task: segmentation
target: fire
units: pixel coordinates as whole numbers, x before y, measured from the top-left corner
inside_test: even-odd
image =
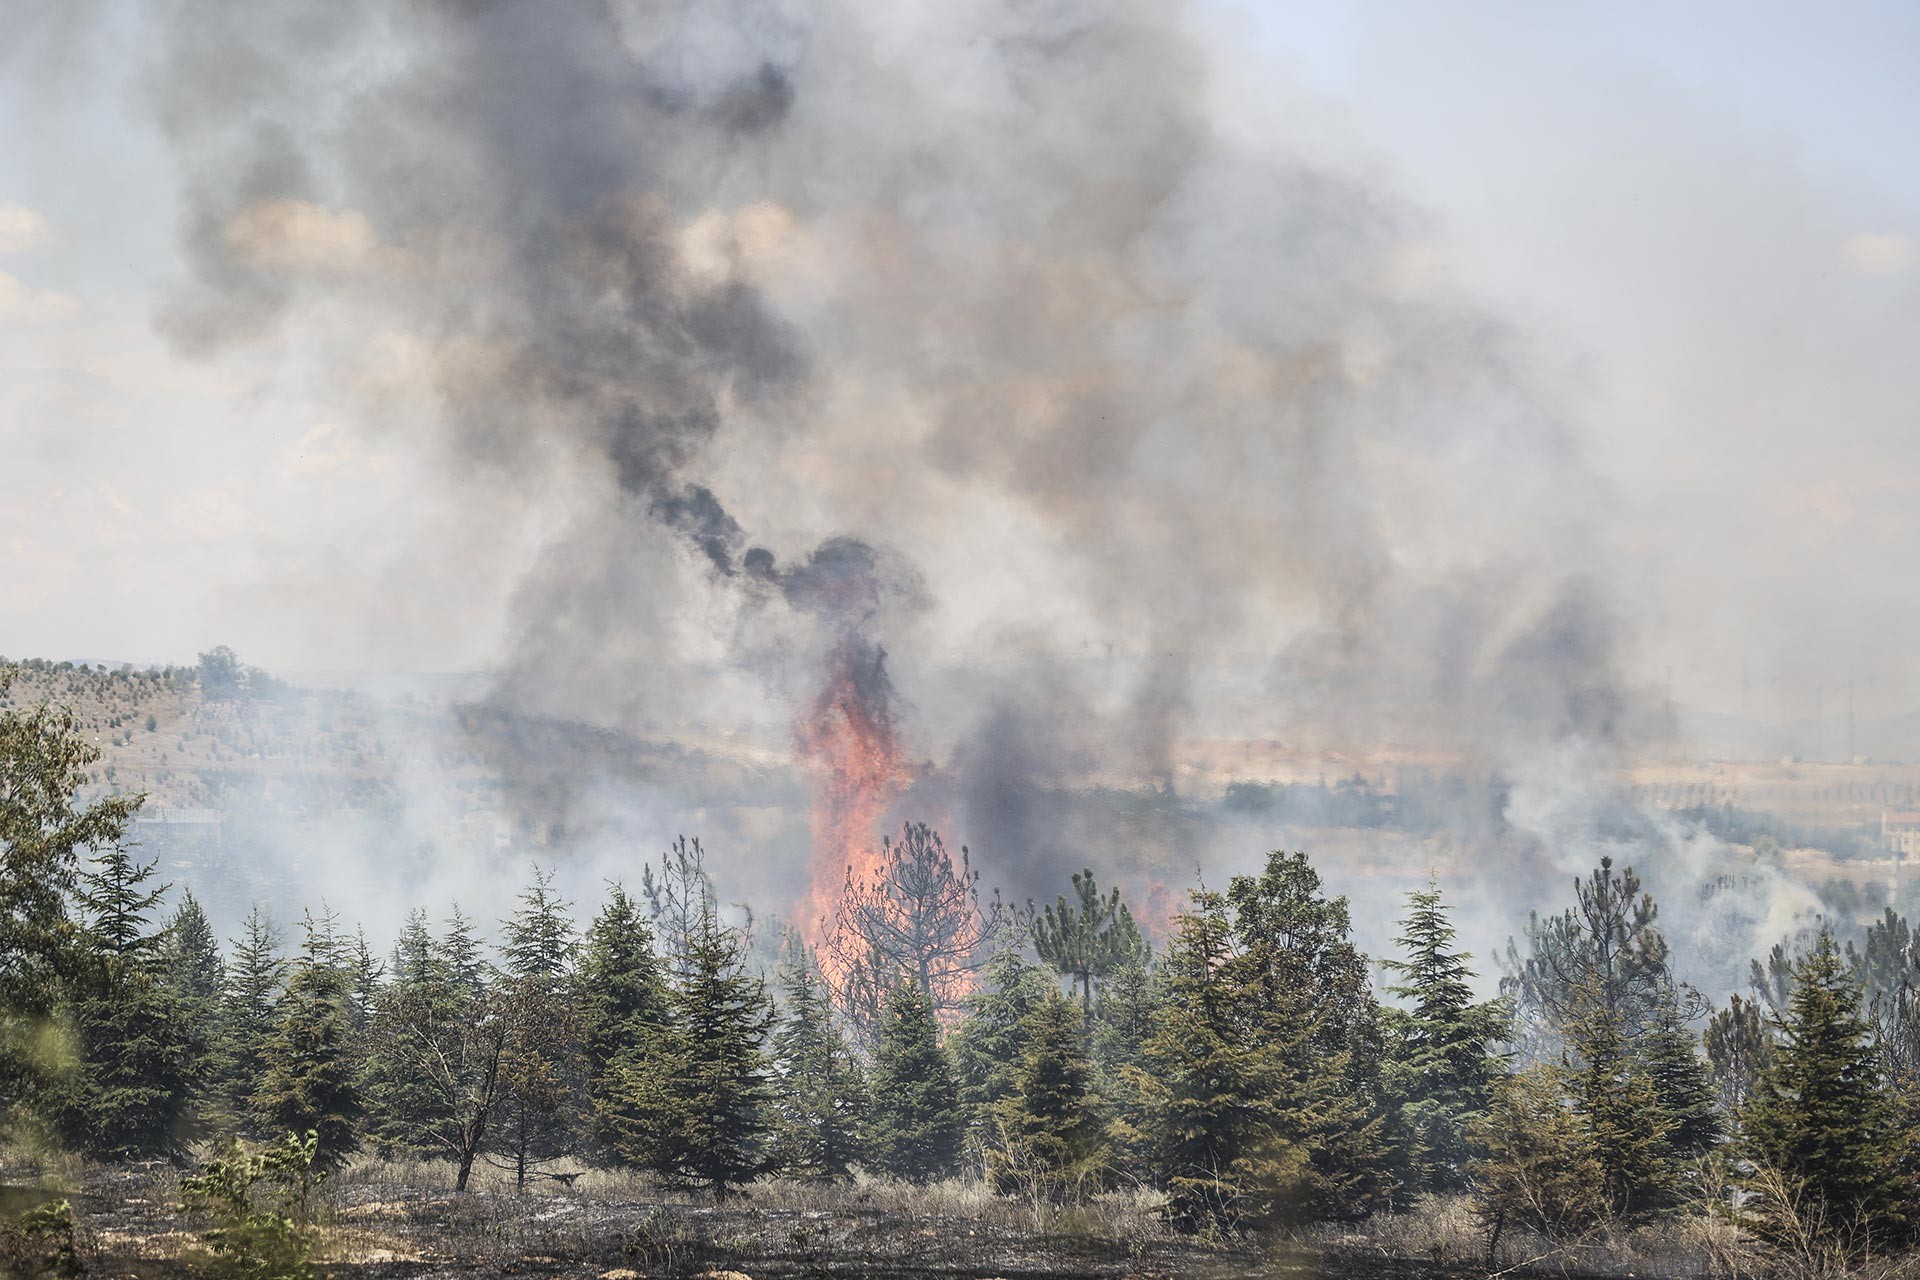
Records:
[[[886,674],[883,649],[851,637],[836,650],[828,682],[796,728],[797,747],[815,774],[810,887],[800,911],[803,929],[816,948],[824,943],[829,921],[850,874],[862,880],[876,872],[880,861],[879,836],[887,811],[909,776],[900,754],[892,706],[893,690]]]

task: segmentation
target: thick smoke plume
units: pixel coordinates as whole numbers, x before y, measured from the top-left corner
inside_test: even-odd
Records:
[[[1119,855],[1134,880],[1181,884],[1195,867],[1289,837],[1285,821],[1220,827],[1183,762],[1197,739],[1275,740],[1306,751],[1377,745],[1442,755],[1498,802],[1461,815],[1451,861],[1492,884],[1550,894],[1612,839],[1613,777],[1645,708],[1619,676],[1632,607],[1608,576],[1604,495],[1555,409],[1560,375],[1450,283],[1419,217],[1359,170],[1312,158],[1311,139],[1223,117],[1189,13],[1159,0],[865,4],[795,1],[225,5],[193,0],[167,7],[148,89],[180,161],[189,280],[159,322],[184,351],[281,340],[339,387],[368,433],[433,436],[442,485],[532,539],[501,645],[495,707],[635,732],[747,737],[809,756],[823,792],[811,891],[835,887],[860,836],[908,794],[1016,894],[1056,892],[1069,868]],[[453,553],[447,587],[503,568]],[[1643,862],[1678,848],[1636,827]]]

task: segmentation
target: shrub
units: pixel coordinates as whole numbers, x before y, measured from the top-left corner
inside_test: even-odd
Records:
[[[259,1152],[245,1153],[236,1147],[206,1165],[200,1174],[182,1182],[187,1210],[212,1220],[202,1237],[209,1253],[204,1263],[213,1275],[231,1280],[310,1280],[312,1247],[311,1196],[325,1175],[314,1170],[319,1136],[310,1130],[303,1139],[291,1135]]]

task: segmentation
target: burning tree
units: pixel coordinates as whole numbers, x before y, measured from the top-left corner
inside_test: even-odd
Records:
[[[851,867],[825,952],[829,980],[841,1009],[863,1036],[872,1035],[891,991],[904,981],[925,993],[937,1014],[957,1012],[970,990],[993,925],[978,899],[978,873],[971,869],[968,850],[963,846],[957,864],[936,832],[924,823],[907,822],[898,843],[883,838],[877,867],[869,876],[858,877]]]

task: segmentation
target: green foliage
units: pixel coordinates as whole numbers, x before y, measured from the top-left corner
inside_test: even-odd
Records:
[[[253,1153],[233,1147],[181,1184],[185,1209],[211,1223],[201,1234],[207,1251],[205,1269],[222,1280],[308,1280],[314,1273],[310,1263],[313,1247],[311,1204],[313,1191],[325,1177],[320,1158],[320,1135],[310,1130],[303,1139],[292,1135]]]
[[[268,1131],[272,1125],[257,1110],[254,1100],[266,1076],[269,1049],[280,1023],[280,1006],[286,983],[287,965],[282,955],[282,935],[266,911],[255,904],[244,921],[240,936],[231,943],[233,960],[227,969],[213,1045],[212,1075],[221,1119],[231,1126],[257,1136]]]
[[[1564,1043],[1572,1022],[1585,1016],[1595,1002],[1618,1022],[1627,1038],[1636,1037],[1670,985],[1667,944],[1657,925],[1658,908],[1630,866],[1615,874],[1611,857],[1603,857],[1599,866],[1584,880],[1575,881],[1576,905],[1553,917],[1530,916],[1527,932],[1528,954],[1522,958],[1516,945],[1510,942],[1504,992],[1514,997],[1527,1050],[1537,1058]]]
[[[828,1181],[849,1179],[862,1154],[860,1123],[870,1104],[861,1064],[834,1023],[828,992],[805,945],[794,943],[782,969],[783,1014],[772,1046],[776,1065],[773,1163],[789,1176]]]
[[[1145,957],[1148,946],[1116,888],[1103,897],[1090,867],[1073,875],[1074,904],[1061,895],[1033,924],[1033,941],[1040,959],[1079,986],[1085,1018],[1091,1020],[1095,979],[1102,979],[1122,964]]]
[[[206,913],[190,890],[183,890],[180,903],[166,928],[160,950],[160,974],[179,1007],[181,1019],[189,1034],[189,1069],[196,1080],[196,1097],[207,1093],[207,1079],[212,1064],[226,974],[217,939]]]
[[[773,1015],[761,981],[745,971],[743,937],[720,921],[711,904],[701,907],[688,939],[684,974],[676,984],[668,1025],[649,1033],[638,1054],[615,1068],[615,1081],[603,1117],[622,1159],[658,1173],[671,1186],[709,1191],[717,1201],[767,1169],[771,1094],[764,1046]]]
[[[67,985],[68,1000],[61,1017],[72,1047],[73,1065],[48,1087],[44,1105],[64,1141],[86,1155],[106,1159],[179,1153],[196,1129],[189,1112],[196,1034],[187,1009],[165,978],[160,952],[164,934],[149,928],[149,915],[166,889],[145,889],[154,866],[136,863],[124,849],[115,847],[80,877],[78,899],[84,913],[76,967]]]
[[[664,1031],[671,1020],[671,992],[655,949],[653,935],[637,904],[619,885],[613,885],[608,900],[588,930],[577,984],[585,1074],[588,1081],[590,1142],[598,1154],[618,1160],[616,1136],[600,1121],[618,1084],[617,1070],[638,1066],[643,1049]]]
[[[1468,1126],[1468,1140],[1481,1152],[1470,1167],[1476,1195],[1475,1209],[1487,1231],[1491,1259],[1503,1232],[1514,1226],[1532,1230],[1554,1242],[1578,1237],[1600,1223],[1609,1209],[1604,1194],[1604,1172],[1594,1137],[1571,1102],[1567,1072],[1561,1067],[1541,1064],[1497,1080],[1486,1112]]]
[[[1727,1007],[1716,1011],[1710,1017],[1703,1037],[1710,1077],[1724,1111],[1735,1113],[1751,1096],[1770,1063],[1773,1047],[1771,1029],[1759,1003],[1736,994],[1730,997]]]
[[[1601,1192],[1611,1213],[1624,1220],[1641,1219],[1673,1206],[1679,1192],[1681,1172],[1671,1139],[1677,1121],[1663,1110],[1655,1085],[1639,1058],[1628,1049],[1619,1014],[1596,993],[1588,1007],[1572,1016],[1565,1030],[1582,1065],[1573,1078],[1577,1110],[1589,1133],[1601,1173]]]
[[[0,1220],[0,1275],[26,1280],[42,1277],[76,1277],[84,1274],[75,1239],[75,1222],[71,1202],[56,1197],[29,1208],[10,1220]]]
[[[497,986],[505,1020],[505,1040],[500,1059],[498,1112],[490,1128],[489,1157],[494,1164],[513,1172],[517,1188],[524,1189],[529,1176],[544,1165],[572,1154],[578,1146],[585,1083],[580,1012],[575,999],[574,967],[576,938],[568,905],[553,892],[550,874],[535,869],[531,885],[521,894],[519,910],[505,923],[501,972]]]
[[[1196,890],[1190,910],[1178,918],[1164,967],[1165,1001],[1156,1011],[1140,1067],[1127,1070],[1138,1109],[1131,1122],[1146,1138],[1175,1223],[1189,1229],[1276,1225],[1364,1213],[1380,1201],[1380,1117],[1367,1115],[1348,1085],[1349,1053],[1325,1051],[1328,1019],[1351,1013],[1339,1003],[1351,969],[1342,953],[1344,904],[1320,901],[1289,858],[1275,854],[1276,877],[1264,886],[1243,886],[1240,921],[1230,923],[1222,895]],[[1341,989],[1326,997],[1311,985],[1280,982],[1281,973],[1317,974]],[[1289,916],[1310,926],[1296,936],[1277,928]],[[1282,955],[1297,943],[1309,954]]]
[[[988,1122],[992,1106],[1012,1093],[1015,1087],[1014,1077],[1025,1053],[1031,1017],[1057,990],[1056,982],[1043,970],[1026,960],[1015,947],[999,950],[984,967],[981,986],[968,997],[963,1018],[949,1039],[948,1048],[958,1073],[961,1101],[971,1121]]]
[[[80,854],[92,848],[117,848],[143,796],[113,796],[82,805],[76,799],[100,753],[84,737],[71,711],[43,704],[30,710],[0,708],[0,1099],[10,1103],[29,1097],[57,1071],[63,1057],[57,1038],[50,1035],[51,1019],[77,939],[67,911]],[[12,669],[0,665],[0,695],[11,687]]]
[[[369,1133],[379,1147],[446,1160],[455,1166],[457,1191],[467,1189],[472,1168],[490,1133],[504,1088],[503,1067],[511,1023],[509,1003],[466,966],[469,954],[466,922],[456,913],[444,942],[434,940],[420,915],[410,917],[395,948],[392,979],[379,991],[368,1033],[368,1060],[365,1075]]]
[[[1472,998],[1470,956],[1455,946],[1457,934],[1437,886],[1409,894],[1409,910],[1397,940],[1406,957],[1383,962],[1401,980],[1389,993],[1412,1004],[1405,1017],[1393,1023],[1388,1092],[1398,1101],[1405,1151],[1402,1158],[1411,1191],[1459,1191],[1467,1185],[1467,1166],[1472,1156],[1467,1130],[1485,1112],[1505,1065],[1494,1046],[1509,1034],[1511,1015],[1505,1000],[1476,1003]]]
[[[317,920],[309,914],[304,921],[304,943],[281,1003],[276,1028],[263,1050],[263,1073],[252,1107],[262,1121],[286,1132],[313,1132],[316,1136],[314,1165],[323,1172],[337,1168],[360,1147],[358,1127],[364,1105],[358,1082],[358,1060],[350,1026],[351,971],[344,965],[330,919]]]
[[[1747,1221],[1763,1238],[1784,1247],[1804,1235],[1819,1236],[1855,1253],[1902,1231],[1911,1190],[1898,1165],[1898,1138],[1888,1100],[1879,1087],[1869,1025],[1860,1013],[1861,989],[1838,953],[1831,935],[1823,931],[1795,970],[1792,993],[1776,1026],[1780,1040],[1741,1114],[1742,1152],[1753,1170],[1747,1181],[1756,1198]]]
[[[1057,992],[1053,992],[1029,1015],[1025,1050],[1014,1073],[1012,1091],[994,1107],[1000,1141],[989,1150],[988,1176],[998,1191],[1045,1201],[1076,1199],[1100,1188],[1111,1172],[1103,1122],[1090,1090],[1092,1067],[1085,1050],[1083,1013]]]
[[[951,1175],[957,1167],[964,1130],[957,1078],[950,1055],[940,1043],[932,999],[918,982],[904,980],[896,986],[885,1004],[874,1058],[871,1109],[865,1142],[874,1166],[882,1172],[921,1184]]]
[[[1699,1043],[1682,1012],[1678,994],[1669,989],[1655,1007],[1632,1051],[1652,1086],[1658,1108],[1668,1127],[1667,1144],[1675,1160],[1682,1163],[1693,1162],[1715,1148],[1726,1134],[1720,1104],[1707,1063],[1701,1057]]]

